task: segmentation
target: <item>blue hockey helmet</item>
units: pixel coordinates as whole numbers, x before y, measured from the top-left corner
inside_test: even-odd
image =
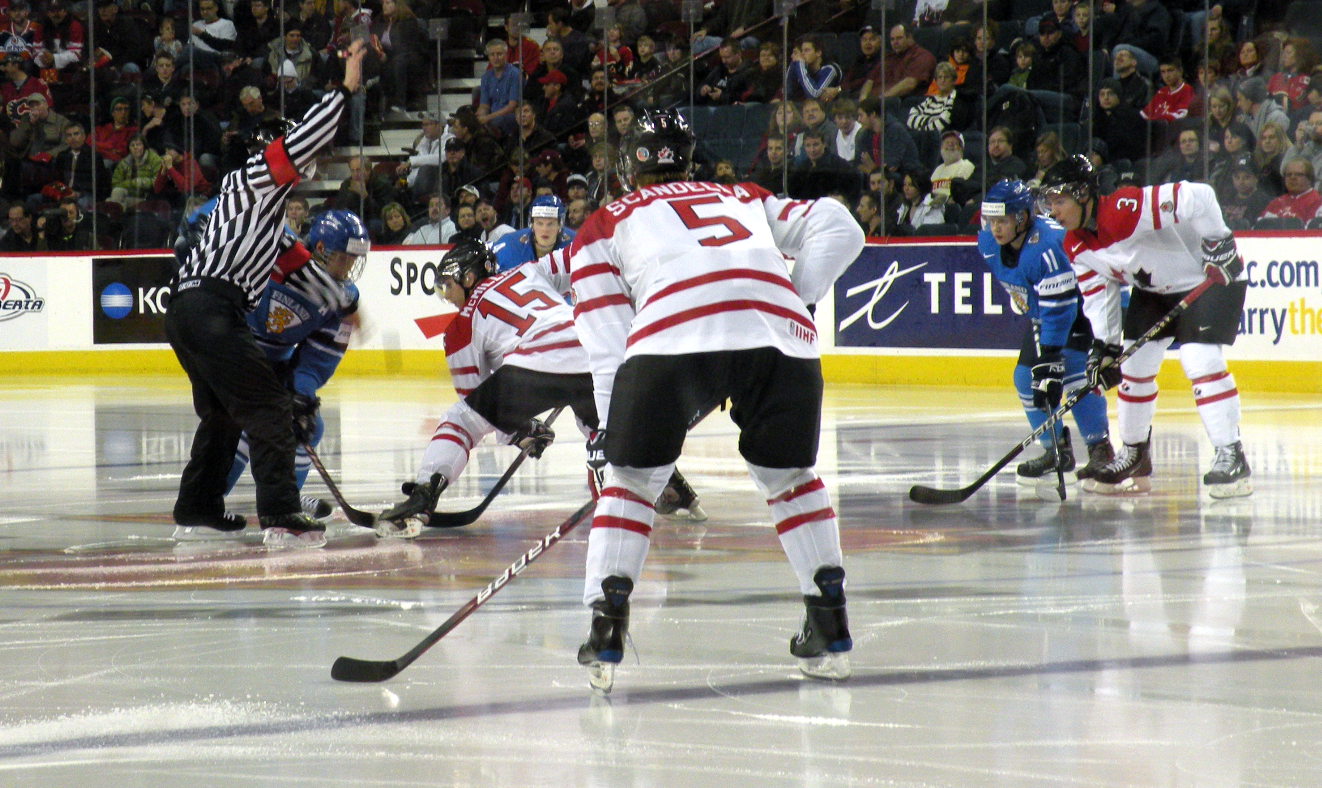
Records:
[[[310,250],[322,263],[333,262],[328,255],[340,253],[352,258],[343,278],[353,282],[360,276],[370,249],[369,235],[365,224],[359,216],[348,210],[335,209],[318,214],[312,221],[308,235]]]
[[[995,217],[1016,217],[1021,213],[1031,217],[1036,201],[1032,191],[1023,181],[1016,179],[1001,180],[989,188],[983,199],[980,212],[984,229],[988,229],[988,220]]]
[[[529,214],[530,219],[543,218],[556,218],[562,226],[565,220],[566,208],[563,202],[557,197],[553,195],[543,195],[534,199],[530,205]]]

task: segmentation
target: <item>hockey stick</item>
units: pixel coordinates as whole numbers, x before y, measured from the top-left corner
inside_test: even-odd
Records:
[[[383,682],[395,676],[456,627],[538,557],[592,514],[595,508],[595,501],[588,501],[559,526],[544,537],[493,580],[480,592],[460,608],[439,627],[408,652],[395,660],[383,661],[362,660],[341,655],[333,664],[330,674],[334,680],[348,682]]]
[[[968,498],[1055,424],[1083,398],[1092,391],[1085,385],[1074,392],[1037,428],[974,482],[966,487],[953,490],[938,489],[919,485],[912,486],[908,495],[912,501],[923,504],[950,504],[962,502]],[[1214,284],[1213,280],[1206,279],[1192,290],[1165,315],[1117,357],[1114,363],[1118,365],[1131,356],[1177,318],[1199,297]]]
[[[428,527],[437,528],[449,528],[465,526],[476,521],[505,486],[527,457],[530,449],[525,448],[515,459],[483,501],[475,508],[461,512],[432,512],[429,516]],[[565,407],[561,406],[552,411],[544,423],[549,427]]]
[[[302,447],[308,455],[311,461],[348,520],[356,526],[371,528],[375,524],[376,518],[373,514],[356,509],[349,505],[311,446],[305,443]]]
[[[1066,501],[1066,483],[1064,477],[1064,473],[1062,460],[1062,450],[1063,430],[1058,423],[1052,428],[1053,440],[1053,447],[1056,457],[1056,470],[1057,482],[1056,491],[1060,501]]]

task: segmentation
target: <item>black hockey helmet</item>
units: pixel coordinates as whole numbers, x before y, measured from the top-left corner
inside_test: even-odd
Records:
[[[645,174],[675,174],[687,175],[691,166],[694,143],[694,137],[685,119],[675,110],[646,110],[635,120],[633,140],[625,154],[630,177]]]
[[[1095,200],[1098,194],[1097,175],[1090,160],[1085,155],[1076,154],[1056,163],[1045,172],[1039,187],[1039,196],[1043,201],[1055,194],[1062,194],[1070,197],[1081,205],[1085,205],[1090,200]]]
[[[498,272],[498,264],[495,256],[486,244],[476,239],[463,237],[457,240],[451,250],[445,254],[439,266],[438,279],[450,278],[461,285],[465,274],[472,271],[475,275],[474,286],[482,280]]]
[[[250,155],[261,152],[274,141],[284,136],[296,127],[296,122],[280,116],[261,120],[256,127],[246,132],[242,139]]]

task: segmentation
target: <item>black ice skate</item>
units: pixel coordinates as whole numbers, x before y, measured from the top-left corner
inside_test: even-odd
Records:
[[[696,493],[676,468],[665,488],[655,502],[655,510],[657,514],[705,522],[707,516],[701,505]]]
[[[1112,461],[1115,455],[1108,435],[1098,441],[1087,446],[1088,456],[1088,461],[1086,465],[1076,471],[1076,477],[1081,482],[1095,477],[1098,471]]]
[[[1085,480],[1082,488],[1086,491],[1106,495],[1126,493],[1143,493],[1151,490],[1151,482],[1152,466],[1150,452],[1150,429],[1148,437],[1140,443],[1134,444],[1125,443],[1112,461],[1097,471],[1091,479]]]
[[[178,524],[172,536],[177,541],[203,541],[241,539],[247,523],[246,518],[238,514],[227,512],[218,517],[181,517],[176,514],[175,519]]]
[[[333,506],[329,501],[313,496],[304,495],[299,497],[303,512],[315,520],[323,520],[329,517],[333,511]]]
[[[592,604],[592,621],[588,639],[580,647],[577,657],[578,662],[589,669],[589,682],[593,688],[603,693],[608,693],[612,690],[615,668],[623,659],[624,643],[627,636],[629,620],[629,596],[633,589],[633,581],[627,577],[611,576],[604,579],[601,584],[605,597]]]
[[[845,571],[840,567],[823,567],[815,573],[813,580],[822,594],[804,596],[805,616],[801,631],[790,642],[791,655],[800,658],[800,671],[811,677],[838,680],[849,678],[851,670],[847,654],[852,648],[852,639],[849,632],[844,589]]]
[[[1219,499],[1248,496],[1254,491],[1248,480],[1251,474],[1240,440],[1226,446],[1216,447],[1212,468],[1203,476],[1203,483],[1208,487],[1211,497]]]
[[[1075,461],[1068,428],[1061,428],[1061,438],[1058,446],[1047,450],[1041,456],[1017,465],[1016,478],[1020,484],[1035,485],[1040,482],[1052,481],[1057,471],[1058,457],[1061,472],[1067,473],[1075,469]]]
[[[376,529],[379,536],[391,538],[413,538],[419,535],[434,510],[439,497],[448,484],[446,477],[439,473],[433,473],[429,481],[425,483],[407,482],[401,485],[401,491],[408,496],[406,500],[383,512],[378,519]]]
[[[294,513],[259,517],[260,524],[263,534],[263,544],[273,549],[290,548],[310,549],[323,547],[326,543],[325,525],[316,521],[301,511]]]

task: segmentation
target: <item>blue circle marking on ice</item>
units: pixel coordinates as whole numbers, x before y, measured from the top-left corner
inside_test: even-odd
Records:
[[[134,303],[134,296],[128,287],[121,283],[113,282],[105,287],[100,295],[100,306],[104,314],[113,319],[122,319],[132,311]]]

